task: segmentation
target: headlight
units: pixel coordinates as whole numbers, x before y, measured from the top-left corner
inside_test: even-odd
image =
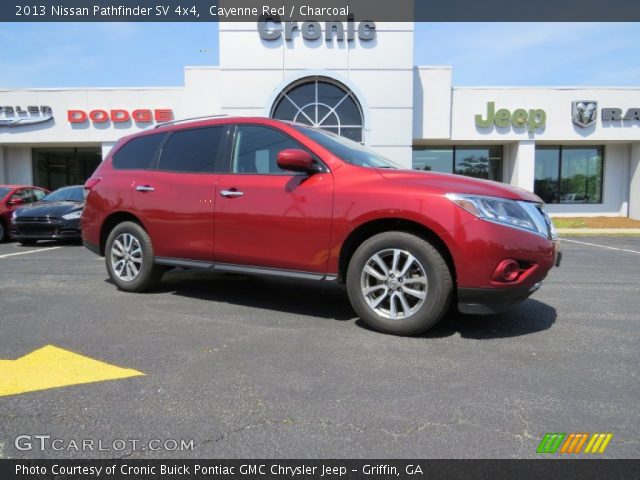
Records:
[[[78,210],[67,214],[63,215],[62,216],[63,219],[68,220],[78,219],[80,218],[82,214],[82,210]]]
[[[542,212],[541,207],[534,203],[487,196],[460,194],[453,194],[451,193],[446,195],[448,199],[455,203],[468,212],[480,218],[508,226],[527,230],[541,235],[547,238],[550,238],[550,227],[545,218],[545,214]]]

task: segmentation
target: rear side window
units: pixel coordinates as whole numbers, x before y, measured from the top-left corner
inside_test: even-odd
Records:
[[[225,127],[221,126],[175,131],[163,147],[158,166],[158,170],[180,172],[214,172],[217,155],[223,132]]]
[[[166,135],[162,133],[160,134],[147,135],[131,139],[116,152],[113,159],[112,163],[115,169],[146,169],[154,159],[159,146]]]

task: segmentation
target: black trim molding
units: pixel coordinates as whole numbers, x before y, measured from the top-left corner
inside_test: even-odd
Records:
[[[292,270],[279,269],[266,267],[250,266],[192,260],[162,257],[154,257],[155,264],[174,267],[207,269],[217,271],[241,273],[256,275],[263,275],[276,276],[309,280],[318,280],[333,281],[337,280],[337,275],[325,274]]]

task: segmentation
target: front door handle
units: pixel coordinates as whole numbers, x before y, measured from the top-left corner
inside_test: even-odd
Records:
[[[147,192],[154,191],[155,189],[155,188],[149,185],[140,185],[135,187],[136,191],[143,192]]]
[[[232,189],[228,190],[223,190],[220,192],[221,196],[226,197],[239,197],[244,195],[244,192],[240,191],[236,189]]]

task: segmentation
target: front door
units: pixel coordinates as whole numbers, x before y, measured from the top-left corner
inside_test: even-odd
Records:
[[[302,147],[285,133],[270,127],[253,125],[237,125],[232,143],[229,173],[219,175],[215,198],[215,263],[270,268],[324,274],[326,270],[329,251],[332,218],[333,178],[329,171],[309,175],[283,171],[277,165],[277,155],[281,150]]]

